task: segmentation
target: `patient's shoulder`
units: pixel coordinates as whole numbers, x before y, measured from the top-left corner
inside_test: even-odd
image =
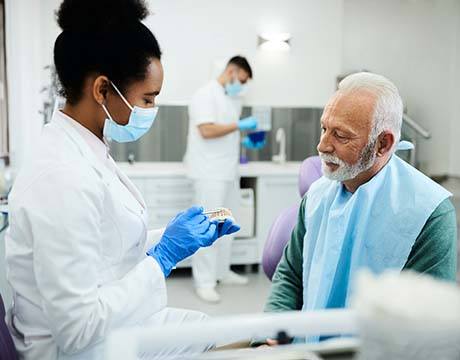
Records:
[[[450,198],[446,198],[446,199],[442,201],[432,213],[430,216],[429,220],[448,215],[450,214],[450,215],[454,214],[455,216],[455,208]]]

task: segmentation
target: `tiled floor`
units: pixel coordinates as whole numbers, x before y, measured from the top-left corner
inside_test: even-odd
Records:
[[[262,312],[264,304],[270,288],[270,283],[262,270],[257,273],[248,273],[249,281],[249,285],[245,286],[218,286],[217,290],[222,295],[222,301],[217,304],[209,304],[202,301],[195,295],[190,269],[180,269],[167,281],[168,295],[168,306],[198,310],[212,316],[227,315]],[[245,269],[239,266],[236,270],[241,273]]]
[[[194,292],[190,270],[185,269],[181,269],[174,274],[167,282],[169,299],[168,300],[169,306],[187,308],[202,311],[212,316],[227,315],[246,313],[262,312],[263,307],[270,287],[270,283],[262,271],[248,274],[251,283],[247,286],[221,287],[218,289],[222,296],[222,302],[214,305],[205,303],[199,300]],[[454,194],[453,202],[457,210],[457,222],[460,225],[460,179],[452,179],[442,185]],[[459,258],[459,271],[458,278],[460,284],[460,255]],[[460,254],[460,245],[459,247],[459,256]],[[459,236],[460,234],[460,226],[459,227]]]

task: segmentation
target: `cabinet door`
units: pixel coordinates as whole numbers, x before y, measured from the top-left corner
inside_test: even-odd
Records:
[[[150,177],[137,177],[133,176],[129,178],[142,194],[149,211],[149,228],[154,228],[163,227],[178,213],[188,208],[193,204],[194,194],[193,183],[188,179],[183,176],[159,177],[152,176]]]
[[[298,191],[298,181],[297,176],[287,177],[270,177],[259,177],[257,184],[256,203],[256,217],[257,221],[256,230],[256,236],[258,240],[259,256],[261,258],[263,248],[267,238],[268,233],[274,221],[283,210],[297,204],[301,201]]]

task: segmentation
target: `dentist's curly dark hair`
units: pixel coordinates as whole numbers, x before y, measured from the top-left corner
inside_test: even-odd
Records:
[[[124,91],[133,81],[144,79],[148,65],[153,58],[161,60],[161,51],[158,43],[152,32],[141,22],[150,14],[144,0],[64,0],[56,13],[57,22],[62,31],[55,41],[54,50],[54,63],[61,87],[60,93],[64,96],[69,103],[76,103],[81,99],[84,83],[87,77],[94,74],[106,76],[115,83]]]

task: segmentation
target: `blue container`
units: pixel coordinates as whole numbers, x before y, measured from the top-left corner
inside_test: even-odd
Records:
[[[267,131],[256,131],[254,132],[248,133],[247,135],[252,142],[255,143],[263,142],[265,140],[266,132]]]

